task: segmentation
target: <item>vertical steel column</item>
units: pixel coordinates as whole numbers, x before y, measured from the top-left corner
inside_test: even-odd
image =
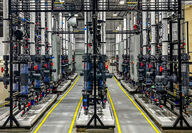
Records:
[[[5,42],[6,45],[7,43],[7,47],[4,47],[4,50],[9,50],[3,53],[6,55],[9,55],[10,59],[9,76],[10,98],[9,96],[10,104],[9,102],[10,111],[9,115],[7,119],[3,125],[3,128],[4,126],[5,128],[9,121],[10,122],[10,126],[12,129],[13,125],[13,123],[14,121],[17,127],[19,127],[20,126],[13,113],[13,82],[14,84],[13,79],[13,53],[12,55],[13,51],[13,41],[12,43],[13,35],[13,27],[12,29],[13,24],[12,19],[12,12],[11,7],[12,3],[11,0],[7,0],[3,1],[3,9],[5,9],[5,13],[3,13],[4,22],[2,23],[8,22],[8,23],[4,25],[8,28],[9,28],[9,32],[4,31],[4,34],[10,36],[3,39],[8,42]],[[10,51],[9,48],[9,42],[10,44]]]
[[[104,20],[103,25],[103,54],[106,55],[106,50],[107,52],[106,47],[107,47],[106,44],[107,46],[106,39],[106,12],[103,12],[103,22]],[[103,0],[103,9],[106,10],[106,0]]]
[[[175,128],[179,122],[180,126],[181,127],[185,126],[183,124],[183,120],[187,126],[188,127],[190,127],[189,123],[188,123],[183,115],[183,96],[182,92],[183,94],[182,89],[182,66],[181,51],[181,28],[182,12],[182,4],[181,0],[178,0],[178,17],[177,19],[178,23],[178,28],[177,26],[178,30],[178,74],[179,90],[179,95],[180,99],[179,104],[180,104],[179,109],[179,116],[175,122],[174,125]]]

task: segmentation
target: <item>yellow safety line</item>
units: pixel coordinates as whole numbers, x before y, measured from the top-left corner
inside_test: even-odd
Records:
[[[126,2],[129,4],[137,4],[137,2]]]
[[[38,133],[37,132],[46,120],[52,112],[60,103],[67,95],[72,89],[75,85],[79,79],[80,77],[79,75],[78,77],[74,83],[71,87],[65,94],[55,105],[48,113],[39,125],[35,130],[34,133]]]
[[[77,116],[78,111],[80,107],[83,97],[81,97],[81,98],[75,112],[71,125],[68,133],[72,133],[72,130]]]
[[[157,133],[161,133],[159,131],[153,124],[145,114],[140,108],[133,100],[123,88],[120,84],[114,76],[114,78],[115,80],[121,89],[127,96],[130,100],[141,113],[148,122],[156,132]]]
[[[6,105],[10,103],[8,102],[3,103],[5,104],[0,105],[0,108],[5,106]]]
[[[108,88],[107,90],[108,96],[111,103],[111,104],[114,114],[115,117],[118,130],[118,133],[121,133],[121,130],[118,118],[116,112],[115,108],[113,104],[113,102],[109,93]]]

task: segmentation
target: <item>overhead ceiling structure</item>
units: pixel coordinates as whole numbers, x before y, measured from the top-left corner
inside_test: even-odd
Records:
[[[106,0],[106,6],[110,6],[110,9],[116,10],[111,12],[106,11],[106,31],[109,31],[106,33],[111,33],[106,35],[106,43],[108,48],[107,49],[111,46],[115,45],[115,34],[117,33],[111,34],[112,33],[110,32],[116,31],[116,30],[119,25],[122,25],[124,17],[129,11],[128,9],[133,9],[136,8],[135,4],[136,0],[125,0],[125,2],[122,6],[120,3],[120,0]],[[78,15],[77,19],[78,25],[76,29],[76,33],[78,31],[83,31],[84,25],[84,13],[80,12],[75,12],[79,14]],[[82,0],[75,0],[75,3],[74,0],[66,0],[65,3],[72,3],[76,6],[78,7],[84,1]],[[80,42],[84,42],[81,40],[84,40],[84,36],[77,34],[74,36],[76,37],[76,41]],[[127,9],[127,10],[126,11],[122,9]]]

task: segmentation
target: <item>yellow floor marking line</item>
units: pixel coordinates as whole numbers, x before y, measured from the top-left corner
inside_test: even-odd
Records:
[[[68,133],[72,133],[72,130],[77,116],[78,112],[79,109],[83,98],[82,96],[81,98],[75,112],[71,125]]]
[[[0,105],[0,108],[5,106],[5,105],[9,104],[9,102],[5,102],[5,103]]]
[[[115,77],[114,78],[115,80],[121,89],[127,96],[130,100],[141,113],[148,122],[156,132],[156,133],[160,133],[160,132],[153,124],[145,114],[140,108],[133,100],[123,88],[120,83],[119,83]]]
[[[49,116],[52,112],[60,103],[67,95],[72,89],[75,85],[79,79],[80,77],[79,75],[78,77],[74,83],[71,87],[65,94],[55,105],[47,114],[45,117],[35,130],[34,133],[37,133],[40,128]]]
[[[107,88],[107,90],[108,96],[111,103],[112,108],[114,113],[115,118],[118,130],[118,133],[121,133],[121,130],[119,122],[115,108],[113,104],[113,102],[108,90]]]

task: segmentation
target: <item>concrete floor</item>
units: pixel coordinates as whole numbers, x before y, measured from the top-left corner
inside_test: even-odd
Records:
[[[112,79],[108,79],[107,83],[109,92],[111,96],[112,100],[116,110],[120,125],[122,133],[155,133],[155,131],[152,127],[140,112],[129,99],[126,95],[121,89],[113,77]],[[129,96],[134,100],[134,99],[130,94]],[[151,121],[152,123],[152,120],[148,117]],[[155,125],[154,122],[153,125]],[[157,126],[156,128],[158,129]],[[116,131],[117,133],[117,128]],[[147,117],[147,114],[146,115]]]
[[[128,98],[121,89],[118,85],[114,79],[109,79],[107,82],[109,91],[115,107],[119,121],[122,133],[151,133],[155,133],[155,131],[152,127],[140,112]],[[62,101],[53,111],[42,126],[40,128],[37,133],[68,133],[74,114],[78,104],[81,97],[81,91],[83,87],[83,77],[80,77],[79,81],[77,83],[74,87]],[[32,131],[33,133],[37,127],[43,119],[45,115],[44,116],[37,124]],[[117,128],[114,129],[115,133],[119,133],[118,132]],[[94,131],[89,131],[89,132],[93,133],[91,132],[97,133]],[[98,131],[99,133],[103,131]],[[75,132],[75,129],[72,131]]]
[[[38,133],[68,133],[68,131],[70,127],[74,114],[79,102],[81,97],[81,93],[83,85],[83,77],[80,77],[80,78],[76,84],[73,88],[61,102],[53,111],[49,116],[42,126],[40,128],[38,131]],[[34,132],[37,127],[43,119],[44,117],[37,123],[38,124],[34,128],[32,132]],[[56,103],[58,102],[60,98],[57,99]],[[67,91],[61,96],[59,97],[62,97]],[[47,113],[44,115],[45,117]],[[55,105],[54,103],[53,107]],[[48,112],[50,111],[46,111]]]

